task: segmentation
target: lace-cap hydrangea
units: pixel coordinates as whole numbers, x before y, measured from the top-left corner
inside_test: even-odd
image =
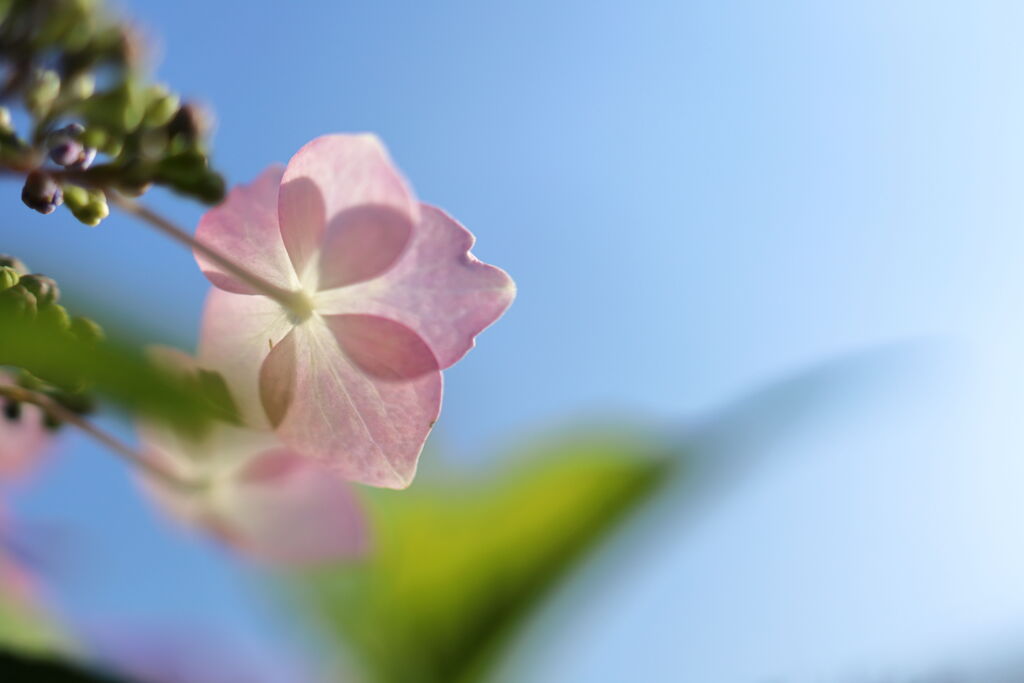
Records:
[[[294,293],[295,305],[284,306],[197,253],[199,266],[215,286],[206,305],[200,347],[201,362],[222,371],[239,390],[240,408],[247,418],[269,424],[293,450],[328,461],[346,479],[375,486],[403,488],[413,480],[420,451],[441,409],[442,370],[457,362],[473,346],[475,336],[502,315],[515,297],[515,285],[504,271],[478,261],[470,252],[475,238],[442,210],[418,202],[378,139],[371,135],[328,135],[306,144],[284,168],[271,167],[250,184],[233,189],[223,204],[208,212],[200,221],[196,237],[275,286]]]

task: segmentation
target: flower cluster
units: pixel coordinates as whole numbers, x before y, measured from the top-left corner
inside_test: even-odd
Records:
[[[360,549],[365,541],[348,482],[402,489],[412,481],[422,447],[441,410],[442,370],[457,362],[473,345],[475,336],[503,313],[516,294],[513,282],[502,270],[480,262],[470,252],[473,236],[441,210],[418,202],[376,137],[369,135],[328,135],[307,144],[283,167],[271,167],[248,186],[241,186],[201,219],[196,236],[207,249],[196,254],[200,267],[213,284],[203,319],[198,364],[224,378],[237,410],[237,423],[225,421],[197,442],[146,427],[142,430],[148,452],[189,484],[182,488],[154,478],[148,484],[176,516],[191,520],[252,555],[267,559],[306,561]],[[225,255],[286,297],[270,296],[208,256],[209,249]]]
[[[64,205],[81,223],[96,225],[109,214],[108,201],[193,247],[199,266],[211,283],[196,359],[163,351],[154,362],[176,379],[159,387],[193,399],[215,419],[199,431],[156,419],[149,409],[174,401],[144,390],[151,362],[136,353],[136,374],[101,371],[112,360],[127,365],[114,346],[75,356],[108,381],[111,395],[137,414],[142,447],[138,451],[107,434],[100,439],[144,469],[146,489],[177,518],[203,529],[253,557],[272,562],[309,562],[359,553],[368,543],[354,484],[401,489],[412,483],[422,448],[441,411],[442,372],[467,354],[478,334],[503,314],[516,294],[510,277],[471,255],[474,236],[441,209],[420,203],[378,139],[371,135],[326,135],[307,144],[284,166],[275,166],[226,195],[224,181],[207,163],[208,115],[164,86],[145,80],[138,29],[101,12],[97,0],[13,0],[0,3],[0,102],[20,109],[21,117],[0,106],[0,170],[23,175],[22,202],[45,215]],[[0,471],[31,459],[45,440],[44,428],[66,420],[91,430],[79,417],[91,407],[87,383],[67,355],[76,347],[49,343],[59,336],[86,346],[100,337],[92,321],[67,315],[54,280],[29,271],[13,259],[0,260],[0,321],[42,336],[49,358],[29,339],[17,345],[0,339],[0,363],[17,371],[0,379],[5,421],[0,423]],[[156,183],[216,206],[201,219],[194,237],[132,200]]]

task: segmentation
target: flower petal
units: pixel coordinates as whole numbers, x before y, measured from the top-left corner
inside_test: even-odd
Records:
[[[385,270],[399,257],[418,218],[418,205],[411,191],[375,135],[335,135],[321,136],[301,148],[290,161],[282,179],[278,203],[280,230],[284,244],[297,272],[306,284],[311,276],[307,270],[322,247],[327,247],[327,254],[317,261],[319,282],[347,283],[373,276]],[[367,233],[376,224],[385,236],[363,243]],[[361,254],[346,254],[350,248],[358,248]],[[353,235],[335,237],[334,233]]]
[[[223,203],[209,211],[201,218],[195,234],[196,238],[255,274],[280,287],[294,288],[298,283],[280,235],[277,212],[278,192],[284,169],[277,164],[267,169],[251,183],[234,187]],[[257,293],[249,286],[196,251],[195,257],[203,273],[216,287],[231,292],[243,294]]]
[[[344,317],[313,318],[293,329],[288,340],[276,345],[266,358],[260,373],[263,396],[275,394],[275,382],[293,382],[290,404],[268,407],[278,421],[277,432],[286,444],[302,454],[320,457],[337,469],[346,480],[398,489],[409,485],[415,473],[418,457],[441,408],[442,381],[430,348],[411,331],[388,320],[383,323]],[[375,347],[374,342],[384,334],[392,339]]]
[[[148,455],[187,481],[205,482],[195,489],[177,487],[148,475],[142,478],[143,486],[163,509],[186,526],[201,528],[220,542],[252,558],[269,563],[289,565],[307,564],[362,555],[366,545],[366,522],[351,487],[333,471],[311,459],[296,455],[281,447],[272,432],[237,428],[226,425],[216,426],[201,444],[177,437],[160,427],[144,424],[139,433]]]
[[[475,242],[472,234],[441,210],[427,205],[421,205],[421,220],[416,227],[411,243],[396,265],[380,277],[347,287],[318,293],[315,300],[316,309],[325,314],[362,313],[393,319],[411,328],[430,346],[442,369],[455,364],[474,344],[474,337],[503,314],[515,297],[515,285],[509,276],[499,268],[480,262],[469,252]]]
[[[365,552],[367,545],[365,518],[351,486],[319,462],[282,450],[266,452],[248,464],[240,474],[229,519],[240,541],[253,556],[278,564],[307,564],[357,556]]]
[[[263,296],[245,296],[212,289],[207,299],[201,327],[198,357],[201,366],[217,369],[224,377],[238,408],[242,420],[250,427],[261,427],[267,424],[259,396],[258,372],[270,348],[280,342],[292,327],[287,314],[277,303]]]
[[[320,252],[318,289],[332,289],[371,279],[385,272],[395,264],[408,244],[413,231],[413,224],[407,215],[385,205],[367,204],[343,211],[331,221]]]

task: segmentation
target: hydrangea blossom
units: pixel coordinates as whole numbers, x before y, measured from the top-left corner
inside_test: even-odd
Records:
[[[147,424],[139,427],[145,455],[185,485],[180,486],[147,474],[143,480],[148,491],[174,516],[188,525],[201,527],[224,543],[248,556],[270,564],[302,565],[361,555],[366,547],[366,522],[351,487],[317,461],[299,456],[284,446],[272,431],[218,422],[200,437],[183,435],[162,424]],[[183,354],[161,349],[157,356],[188,371],[193,361]]]
[[[306,144],[285,167],[270,167],[251,184],[233,189],[224,203],[201,218],[196,237],[275,286],[296,293],[297,305],[286,308],[197,253],[201,269],[215,286],[206,306],[200,348],[202,361],[221,370],[238,389],[244,414],[253,422],[272,425],[288,446],[331,463],[347,480],[400,489],[412,482],[421,448],[440,411],[443,370],[458,361],[474,344],[474,337],[506,311],[515,296],[514,282],[500,269],[480,262],[470,252],[475,238],[442,210],[418,202],[378,139],[371,135],[328,135]]]

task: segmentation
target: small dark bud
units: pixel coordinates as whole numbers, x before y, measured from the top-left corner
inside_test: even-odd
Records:
[[[105,336],[101,327],[95,322],[88,318],[81,316],[74,316],[70,322],[70,333],[79,341],[85,343],[96,343],[102,341]]]
[[[3,405],[3,416],[8,420],[13,422],[19,420],[21,416],[21,404],[20,402],[7,399],[0,400]]]
[[[27,177],[22,193],[22,201],[29,207],[45,215],[52,213],[59,206],[63,203],[63,196],[62,189],[50,175],[40,170],[31,172]]]
[[[211,127],[211,117],[205,109],[194,103],[185,103],[180,106],[167,125],[168,134],[172,138],[179,136],[184,138],[189,142],[196,142],[205,136]]]
[[[37,303],[37,307],[42,308],[58,302],[60,295],[60,291],[56,281],[47,276],[40,274],[32,274],[21,277],[20,284],[30,291],[35,296]]]
[[[9,266],[0,266],[0,291],[6,290],[18,284],[21,276],[15,269]]]
[[[53,416],[49,413],[45,413],[43,419],[43,424],[45,428],[51,431],[55,431],[59,429],[62,424],[60,420]]]

